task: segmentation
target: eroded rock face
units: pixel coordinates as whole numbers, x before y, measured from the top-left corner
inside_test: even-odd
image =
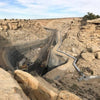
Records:
[[[91,20],[86,21],[88,22],[86,23],[95,24],[100,24],[100,18],[97,19]]]
[[[23,91],[20,87],[19,85],[13,78],[9,73],[0,68],[0,100],[29,100],[27,96],[25,95]]]
[[[40,39],[48,38],[46,37],[51,34],[47,32],[44,28],[38,21],[34,20],[33,21],[29,20],[0,20],[0,36],[1,36],[7,40],[13,44],[11,45],[16,44],[18,44],[23,43],[23,44],[27,42],[34,41]],[[7,33],[9,35],[6,35],[6,31]]]
[[[84,43],[84,45],[87,51],[82,53],[81,52],[81,57],[78,61],[78,63],[77,63],[80,68],[85,67],[83,68],[87,67],[89,68],[94,72],[91,74],[95,75],[99,75],[100,68],[99,67],[99,60],[100,44],[100,33],[99,35],[100,31],[99,27],[100,25],[100,18],[98,19],[92,20],[88,20],[86,25],[85,26],[81,26],[80,32],[77,34],[79,42],[80,41],[83,45]],[[85,50],[84,48],[83,51]]]
[[[88,20],[86,25],[81,27],[81,29],[78,35],[79,40],[87,46],[87,47],[92,46],[94,47],[95,46],[99,47],[100,43],[99,45],[99,41],[100,33],[99,35],[100,31],[99,29],[100,23],[100,19],[97,19],[93,20]],[[93,48],[92,50],[97,50]]]
[[[8,23],[9,28],[10,30],[14,30],[18,29],[18,22],[11,22],[13,23]]]
[[[48,60],[48,64],[49,68],[52,68],[56,66],[61,65],[68,61],[68,57],[65,56],[65,57],[60,54],[59,52],[54,52],[57,50],[54,51],[53,49],[50,53],[50,56]]]
[[[50,71],[44,75],[45,78],[51,80],[56,80],[60,79],[67,73],[72,73],[76,70],[75,69],[73,65],[73,61],[75,61],[73,59],[69,59],[67,63],[57,67],[54,69]]]

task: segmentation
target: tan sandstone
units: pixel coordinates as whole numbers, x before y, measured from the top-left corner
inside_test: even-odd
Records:
[[[12,23],[8,23],[9,29],[14,30],[18,29],[18,23],[16,22]]]
[[[8,26],[7,25],[3,25],[2,27],[4,31],[5,29],[5,31],[8,30]]]
[[[0,68],[0,100],[30,100],[28,98],[24,93],[17,82],[16,83],[16,79],[15,81],[12,76],[7,72]]]
[[[100,52],[97,52],[96,55],[97,59],[100,59]]]
[[[20,83],[21,83],[22,88],[23,86],[24,91],[28,91],[28,95],[31,99],[32,100],[81,100],[81,99],[72,93],[65,91],[61,91],[61,92],[55,88],[53,87],[42,78],[38,76],[33,76],[26,72],[20,70],[16,70],[15,73],[15,79]]]
[[[57,96],[57,90],[53,88],[53,87],[48,84],[50,83],[48,83],[40,77],[34,77],[26,72],[24,72],[20,70],[16,70],[15,73],[15,77],[17,81],[23,83],[23,86],[26,91],[29,91],[29,94],[28,94],[31,99],[34,100],[35,97],[35,100],[56,100]]]
[[[95,57],[93,53],[91,53],[85,52],[87,53],[82,53],[81,56],[84,60],[89,61],[93,61],[91,60],[95,59]]]
[[[98,23],[96,24],[100,23],[100,18],[92,20],[90,20],[87,21],[87,23],[94,24]]]
[[[3,30],[2,25],[0,25],[0,30]]]
[[[100,47],[99,47],[95,45],[94,45],[90,47],[87,47],[87,50],[90,52],[94,52],[92,53],[100,51]]]

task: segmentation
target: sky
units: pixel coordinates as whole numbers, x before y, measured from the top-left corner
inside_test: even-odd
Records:
[[[99,14],[100,16],[100,0],[0,0],[0,19],[4,19],[5,18],[10,19],[14,18],[15,19],[37,19],[54,18],[58,18],[75,17],[81,17],[88,13],[86,12],[91,12],[95,14]]]

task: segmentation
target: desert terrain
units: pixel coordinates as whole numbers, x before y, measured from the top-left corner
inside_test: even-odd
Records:
[[[0,20],[0,76],[0,84],[2,84],[0,91],[0,100],[99,100],[100,98],[100,19],[88,20],[86,24],[82,24],[82,18],[61,18],[57,19],[43,19],[37,20],[15,19],[8,19]],[[94,78],[90,79],[90,75],[92,77],[97,76]],[[85,77],[82,76],[85,75]]]

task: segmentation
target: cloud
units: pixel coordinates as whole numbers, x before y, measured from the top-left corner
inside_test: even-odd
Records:
[[[58,10],[64,8],[65,8],[63,12],[65,11],[67,13],[69,11],[77,12],[81,13],[85,13],[89,11],[92,12],[94,12],[100,14],[99,7],[100,9],[99,3],[100,5],[100,0],[48,0],[50,1],[44,0],[28,0],[30,1],[24,0],[18,0],[19,3],[27,7],[31,8],[31,6],[34,10],[35,7],[40,9],[44,9],[42,10],[46,9],[48,11],[49,9],[49,11],[53,9],[56,10],[54,9],[58,8]]]
[[[8,0],[2,0],[4,1],[0,2],[0,12],[2,12],[6,14],[7,12],[7,14],[10,13],[8,14],[16,16],[15,15],[17,14],[21,16],[22,15],[26,17],[24,18],[52,18],[59,17],[57,18],[62,17],[71,17],[82,16],[88,12],[92,12],[96,14],[100,14],[100,10],[99,10],[100,8],[99,3],[100,5],[100,0],[47,0],[49,1],[45,0],[12,0],[6,1]]]
[[[0,7],[7,5],[5,2],[0,2]]]

